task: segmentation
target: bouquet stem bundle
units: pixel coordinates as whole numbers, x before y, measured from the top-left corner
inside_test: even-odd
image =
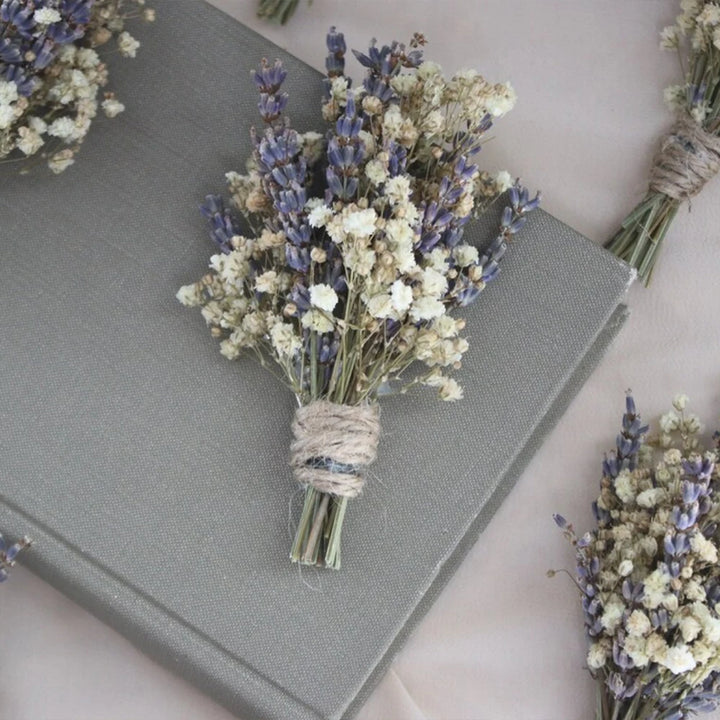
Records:
[[[648,192],[643,200],[625,219],[620,228],[606,243],[606,247],[637,270],[644,283],[648,284],[662,244],[681,205],[699,193],[720,168],[720,5],[713,0],[682,0],[682,10],[675,25],[665,28],[661,35],[661,47],[677,52],[683,69],[683,55],[687,55],[687,70],[684,84],[668,87],[665,92],[665,100],[677,116],[677,121],[662,142],[652,167]]]

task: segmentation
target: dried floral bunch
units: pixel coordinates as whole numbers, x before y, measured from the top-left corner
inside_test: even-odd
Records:
[[[701,429],[698,417],[686,412],[687,396],[679,395],[673,401],[674,409],[660,419],[660,434],[646,440],[647,426],[643,426],[630,394],[615,451],[604,460],[600,495],[593,506],[598,528],[579,538],[561,515],[554,518],[576,549],[578,582],[590,645],[586,664],[598,683],[597,720],[677,720],[715,709],[720,703],[720,566],[718,562],[720,503],[718,498],[717,437],[708,450],[698,436]]]
[[[640,204],[626,217],[620,229],[605,246],[638,270],[639,275],[647,286],[662,243],[681,204],[701,191],[705,185],[720,169],[720,3],[708,0],[680,0],[681,12],[674,25],[665,28],[661,34],[661,46],[678,54],[685,82],[667,88],[664,95],[667,103],[677,117],[676,123],[663,141],[655,159],[651,173],[648,193]]]
[[[502,172],[490,176],[471,162],[492,122],[511,109],[516,99],[510,84],[491,85],[475,71],[464,71],[446,80],[437,64],[422,61],[423,36],[416,35],[408,47],[396,42],[355,55],[368,71],[362,85],[354,90],[344,72],[345,39],[332,28],[328,36],[326,95],[321,112],[329,127],[325,132],[296,133],[283,115],[288,97],[281,89],[286,73],[279,61],[272,65],[265,62],[254,76],[260,95],[259,107],[266,129],[253,135],[255,149],[246,174],[228,173],[232,209],[217,196],[209,196],[203,209],[220,252],[211,258],[211,272],[196,283],[181,288],[177,298],[186,305],[199,306],[225,357],[235,360],[244,350],[275,363],[299,402],[291,460],[297,480],[306,487],[305,502],[291,556],[294,561],[337,568],[340,564],[340,532],[348,498],[358,495],[362,485],[361,467],[373,461],[378,437],[377,402],[379,395],[417,385],[433,386],[443,400],[460,400],[463,391],[449,373],[458,368],[469,343],[461,334],[466,323],[453,312],[472,303],[496,275],[507,244],[539,202]],[[462,241],[466,222],[509,188],[509,199],[497,238],[483,251]]]
[[[108,70],[96,49],[115,38],[117,51],[125,57],[135,57],[139,44],[124,28],[127,20],[140,17],[149,22],[154,20],[154,10],[145,7],[145,0],[0,0],[0,162],[19,161],[35,156],[45,159],[53,173],[60,173],[71,164],[97,113],[99,104],[107,117],[114,117],[125,109],[112,92],[99,99],[100,90],[108,83]]]
[[[3,536],[0,533],[0,582],[4,581],[8,578],[10,569],[16,564],[17,558],[21,551],[29,547],[33,542],[26,536],[19,541],[9,546]]]

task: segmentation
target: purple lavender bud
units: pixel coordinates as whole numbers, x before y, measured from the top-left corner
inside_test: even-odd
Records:
[[[8,577],[9,576],[8,571],[4,568],[0,567],[0,582],[4,582]]]
[[[287,75],[287,71],[284,69],[280,60],[276,60],[273,65],[269,65],[264,59],[259,70],[252,73],[255,84],[259,91],[264,94],[275,95],[279,90]]]
[[[565,518],[561,515],[557,513],[553,515],[553,519],[558,527],[564,530],[567,526],[567,522]]]

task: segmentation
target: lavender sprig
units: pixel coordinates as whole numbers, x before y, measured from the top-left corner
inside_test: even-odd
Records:
[[[4,537],[0,533],[0,582],[4,581],[8,578],[10,570],[16,563],[18,555],[32,544],[32,541],[26,536],[14,544],[8,545]]]

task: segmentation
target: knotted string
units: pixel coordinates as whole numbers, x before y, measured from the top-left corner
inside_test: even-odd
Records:
[[[681,201],[692,197],[702,190],[707,181],[716,175],[720,169],[720,138],[707,132],[689,114],[683,114],[679,118],[663,142],[655,158],[650,178],[650,190],[662,193],[671,198]]]
[[[321,492],[338,496],[355,497],[360,493],[364,483],[362,468],[375,460],[380,431],[379,410],[376,405],[348,406],[321,400],[299,408],[296,412],[292,428],[295,439],[291,446],[291,464],[295,477],[300,484],[312,486]]]

